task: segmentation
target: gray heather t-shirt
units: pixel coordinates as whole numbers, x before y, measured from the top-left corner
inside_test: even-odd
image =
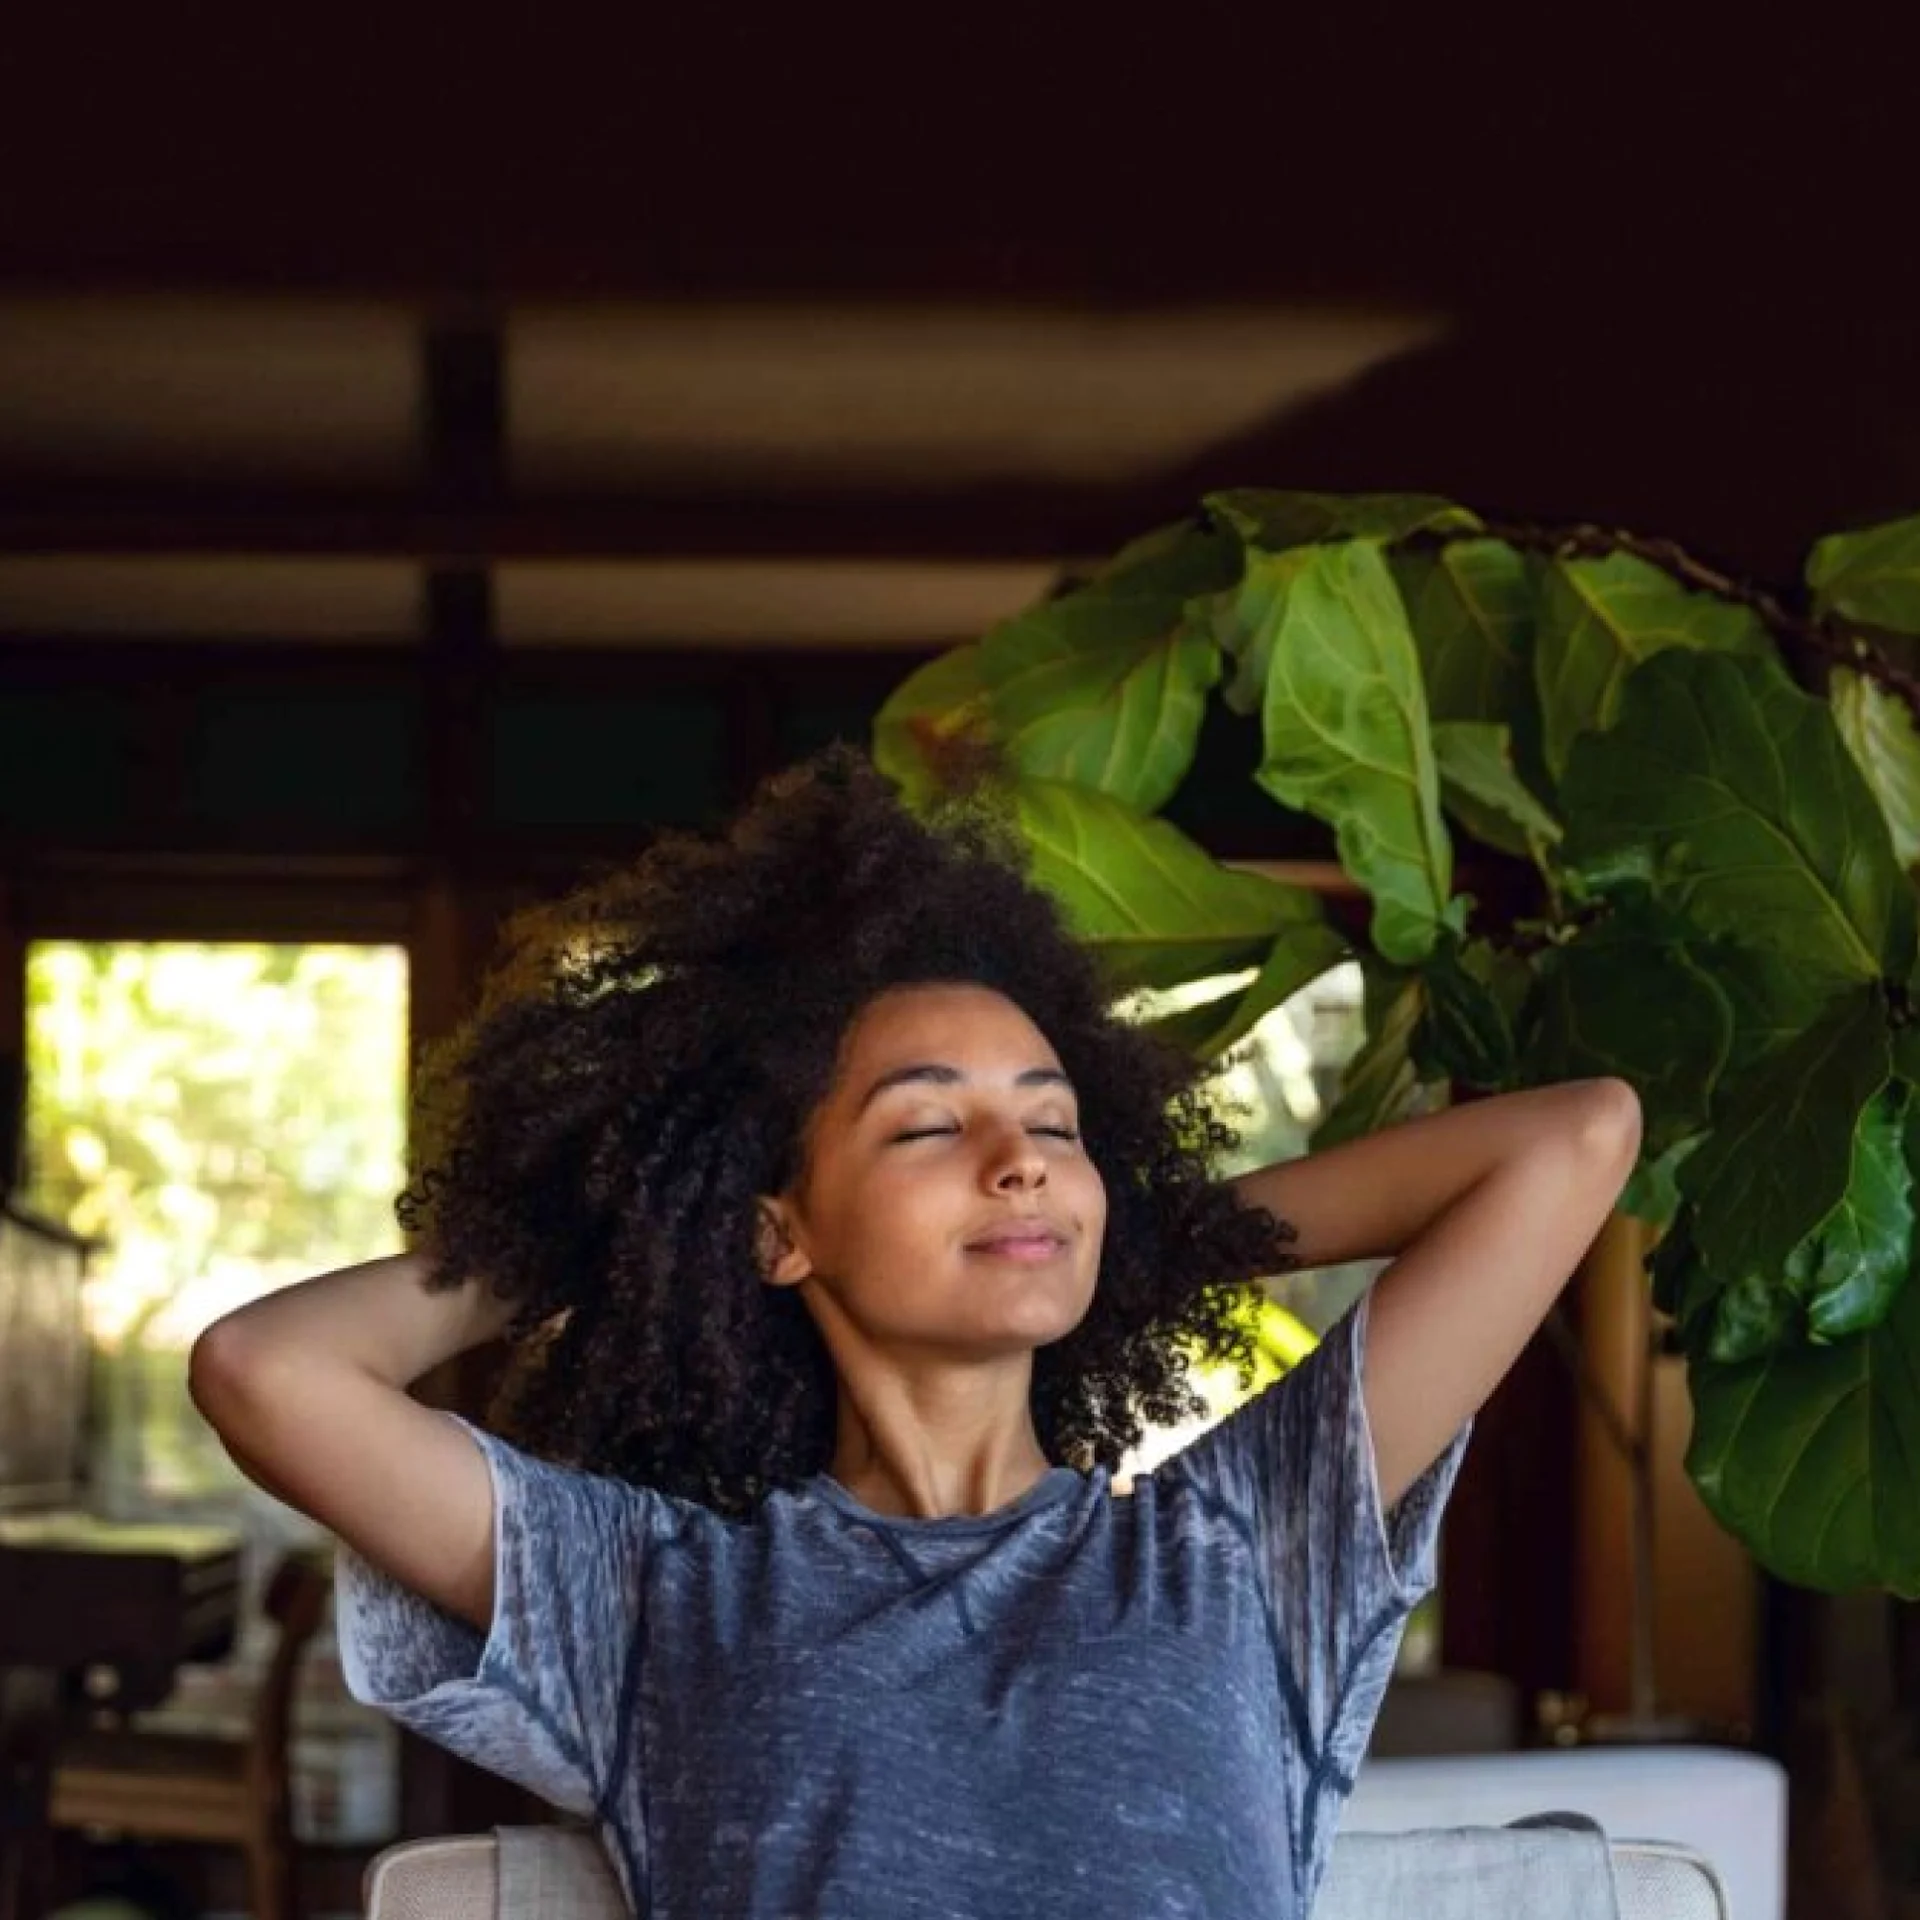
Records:
[[[1307,1914],[1410,1608],[1431,1585],[1439,1517],[1467,1432],[1386,1517],[1381,1511],[1359,1381],[1367,1321],[1364,1301],[1306,1361],[1118,1496],[1107,1472],[1055,1467],[1014,1503],[977,1518],[901,1519],[876,1515],[825,1474],[770,1498],[744,1523],[649,1489],[543,1463],[474,1428],[493,1473],[497,1539],[495,1622],[484,1638],[343,1550],[338,1623],[349,1687],[426,1737],[594,1822],[634,1908],[655,1920],[1279,1920]]]

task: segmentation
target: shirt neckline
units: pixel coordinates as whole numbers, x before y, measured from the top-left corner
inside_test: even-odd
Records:
[[[822,1499],[846,1514],[865,1523],[903,1533],[923,1535],[963,1535],[999,1529],[1035,1511],[1062,1503],[1087,1484],[1087,1476],[1072,1468],[1058,1465],[1051,1467],[1016,1499],[987,1513],[925,1517],[884,1514],[868,1507],[832,1476],[824,1471],[814,1476],[811,1485]]]

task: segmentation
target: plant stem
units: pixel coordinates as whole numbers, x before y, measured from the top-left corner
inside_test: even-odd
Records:
[[[1751,609],[1790,656],[1855,670],[1896,694],[1920,723],[1920,676],[1888,656],[1871,628],[1831,617],[1804,617],[1790,610],[1776,594],[1713,569],[1671,541],[1585,523],[1560,528],[1524,523],[1490,523],[1477,530],[1415,533],[1400,544],[1410,548],[1432,549],[1479,539],[1497,539],[1517,549],[1558,558],[1596,558],[1620,551],[1665,572],[1685,587]]]

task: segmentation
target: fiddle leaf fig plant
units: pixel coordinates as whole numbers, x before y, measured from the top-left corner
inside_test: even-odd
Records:
[[[1361,962],[1368,1033],[1315,1145],[1390,1125],[1439,1088],[1503,1091],[1591,1074],[1620,1074],[1641,1092],[1646,1139],[1623,1204],[1658,1229],[1650,1283],[1686,1352],[1696,1417],[1688,1468],[1714,1513],[1782,1578],[1832,1589],[1873,1585],[1920,1596],[1920,1280],[1915,1279],[1915,1176],[1920,1167],[1920,1028],[1915,1025],[1920,847],[1920,517],[1821,540],[1799,586],[1777,595],[1714,573],[1673,545],[1600,529],[1496,525],[1443,498],[1240,490],[1221,493],[901,684],[875,721],[874,756],[916,804],[983,771],[1007,790],[1043,883],[1123,992],[1222,984],[1156,1023],[1203,1059],[1225,1055],[1274,1007],[1344,957]],[[1325,893],[1220,862],[1164,815],[1188,782],[1214,702],[1259,730],[1250,783],[1271,802],[1276,841],[1323,833],[1365,907],[1363,924],[1339,924]]]

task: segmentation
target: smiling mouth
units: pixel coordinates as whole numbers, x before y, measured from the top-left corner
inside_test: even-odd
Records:
[[[1005,1235],[970,1244],[967,1251],[973,1254],[1028,1263],[1038,1262],[1053,1258],[1065,1251],[1067,1242],[1058,1235],[1044,1233],[1035,1235]]]

